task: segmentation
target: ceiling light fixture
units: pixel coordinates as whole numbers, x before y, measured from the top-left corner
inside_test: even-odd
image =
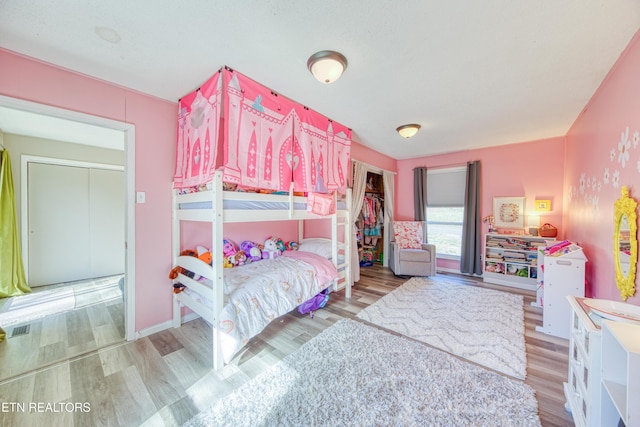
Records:
[[[332,83],[339,78],[347,67],[347,61],[346,57],[338,52],[328,50],[325,50],[314,53],[308,60],[307,65],[309,70],[317,80],[323,83],[328,84]]]
[[[418,132],[421,127],[420,125],[416,124],[406,124],[408,125],[404,125],[397,128],[397,132],[403,137],[408,139],[412,137]]]

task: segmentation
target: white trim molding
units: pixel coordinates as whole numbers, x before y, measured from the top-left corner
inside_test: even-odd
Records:
[[[135,328],[135,185],[135,125],[114,120],[79,112],[0,95],[0,106],[36,113],[98,126],[123,132],[125,152],[124,169],[126,185],[125,193],[126,200],[125,217],[125,289],[124,293],[125,307],[125,338],[130,341],[136,339]],[[24,183],[25,178],[23,173],[21,179],[23,191],[27,187]],[[102,165],[104,169],[108,165]]]

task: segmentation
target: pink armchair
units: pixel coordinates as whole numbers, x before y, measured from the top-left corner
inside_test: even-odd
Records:
[[[397,275],[416,276],[432,276],[436,274],[436,249],[435,245],[423,242],[423,232],[424,222],[414,221],[395,221],[393,224],[393,240],[390,245],[389,265],[393,273]]]

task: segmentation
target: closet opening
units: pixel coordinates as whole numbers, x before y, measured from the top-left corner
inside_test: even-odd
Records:
[[[360,263],[360,267],[369,267],[375,264],[384,265],[384,186],[382,174],[369,171],[366,178],[366,186],[363,203],[357,222],[357,239]]]

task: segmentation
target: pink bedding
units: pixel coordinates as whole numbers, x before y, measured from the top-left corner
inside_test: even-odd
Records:
[[[336,268],[331,261],[309,252],[293,251],[286,251],[282,254],[284,256],[304,261],[314,266],[316,273],[316,277],[319,283],[327,283],[339,277],[338,276]]]

